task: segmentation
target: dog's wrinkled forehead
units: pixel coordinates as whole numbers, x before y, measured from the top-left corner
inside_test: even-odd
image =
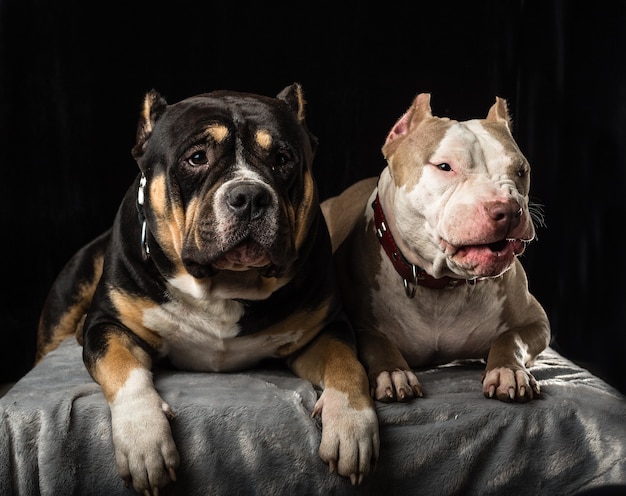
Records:
[[[426,149],[429,161],[436,164],[448,161],[450,166],[456,165],[477,171],[492,172],[507,172],[515,174],[519,168],[527,168],[527,162],[507,128],[501,123],[495,123],[485,120],[475,119],[461,122],[453,120],[447,121],[448,127],[435,145],[430,149]]]
[[[424,170],[424,166],[430,165],[442,170],[447,170],[464,176],[478,173],[511,178],[516,182],[522,191],[528,191],[530,166],[518,147],[511,133],[511,123],[506,101],[497,96],[485,119],[474,119],[466,121],[458,121],[445,117],[432,116],[429,94],[419,94],[414,100],[412,105],[398,120],[388,134],[382,150],[392,170],[395,182],[411,188],[419,181]]]
[[[282,100],[255,95],[227,92],[214,92],[189,98],[161,109],[153,106],[145,111],[154,113],[144,120],[144,125],[138,133],[138,142],[134,150],[136,158],[142,157],[156,166],[160,163],[172,163],[189,153],[194,154],[193,148],[209,143],[210,149],[204,150],[207,160],[224,158],[240,149],[246,150],[250,157],[262,157],[262,161],[272,161],[275,157],[270,153],[285,154],[292,160],[310,162],[312,151],[311,139],[297,114]],[[275,159],[283,160],[285,155],[280,155]],[[142,131],[146,137],[142,141]]]

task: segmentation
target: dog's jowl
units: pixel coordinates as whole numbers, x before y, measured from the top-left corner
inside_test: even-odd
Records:
[[[342,314],[332,267],[331,241],[320,208],[312,166],[317,141],[305,124],[305,103],[299,84],[292,84],[274,98],[245,93],[221,91],[198,95],[170,105],[154,90],[146,95],[140,116],[136,144],[132,150],[140,171],[124,198],[111,229],[77,252],[55,281],[40,317],[38,356],[42,357],[64,338],[77,333],[88,372],[100,384],[110,407],[116,461],[121,476],[139,492],[155,492],[174,478],[180,457],[168,423],[177,406],[166,404],[153,386],[151,368],[162,357],[178,368],[201,371],[233,371],[251,367],[267,357],[283,357],[295,373],[324,389],[313,412],[321,415],[323,427],[319,455],[333,470],[359,484],[378,456],[378,425],[365,370],[357,359],[352,330]]]
[[[424,393],[412,369],[462,359],[487,359],[482,388],[485,396],[506,401],[529,401],[540,393],[539,385],[528,368],[550,341],[550,328],[546,313],[528,288],[528,279],[518,258],[535,235],[534,221],[541,222],[541,210],[529,203],[530,165],[512,137],[506,100],[497,97],[485,118],[461,122],[431,115],[430,94],[420,94],[390,130],[382,149],[387,164],[379,177],[364,179],[321,205],[330,230],[345,305],[357,333],[360,356],[368,371],[373,398],[383,401],[405,401]]]

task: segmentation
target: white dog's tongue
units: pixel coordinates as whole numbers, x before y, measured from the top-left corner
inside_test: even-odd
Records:
[[[516,256],[520,254],[524,251],[524,244],[519,240],[508,240],[502,244],[482,245],[472,245],[463,247],[458,250],[453,257],[461,266],[470,269],[479,277],[493,277],[498,275],[505,271],[513,262]]]

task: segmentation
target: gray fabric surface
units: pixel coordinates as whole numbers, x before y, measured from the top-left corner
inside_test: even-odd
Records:
[[[229,374],[197,373],[162,370],[155,374],[156,387],[178,415],[171,425],[182,458],[177,481],[161,491],[161,495],[410,495],[569,495],[600,488],[626,488],[626,398],[599,379],[548,348],[532,369],[542,388],[542,398],[527,404],[507,404],[481,397],[481,362],[468,362],[417,371],[427,396],[408,404],[376,404],[381,426],[381,457],[374,473],[358,488],[330,473],[317,454],[321,425],[311,414],[318,392],[284,368],[268,368]],[[0,495],[133,495],[118,476],[114,463],[108,407],[100,390],[83,367],[80,348],[74,340],[67,340],[0,399]]]

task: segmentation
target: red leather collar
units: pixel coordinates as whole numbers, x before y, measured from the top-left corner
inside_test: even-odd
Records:
[[[447,276],[440,278],[435,278],[427,273],[425,270],[407,261],[398,248],[389,229],[387,227],[384,214],[380,205],[378,194],[372,204],[376,229],[376,234],[384,250],[388,256],[396,270],[403,280],[406,294],[409,298],[413,298],[415,291],[415,286],[418,285],[433,289],[451,289],[457,287],[462,283],[471,284],[475,284],[476,279],[458,279]]]

